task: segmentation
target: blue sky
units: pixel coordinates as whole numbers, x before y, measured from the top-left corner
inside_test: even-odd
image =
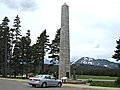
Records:
[[[80,58],[86,56],[94,58],[107,59],[111,61],[115,61],[115,60],[111,58],[114,52],[116,45],[116,40],[118,40],[120,36],[120,0],[0,0],[0,17],[1,23],[3,19],[6,15],[10,20],[10,24],[11,26],[16,15],[19,15],[21,19],[21,27],[22,33],[24,36],[26,32],[29,28],[31,31],[32,44],[33,43],[37,42],[36,41],[37,36],[45,29],[47,29],[48,35],[50,35],[50,39],[53,39],[57,29],[59,29],[61,24],[61,7],[64,3],[65,2],[69,5],[70,13],[70,40],[71,60],[75,60]]]

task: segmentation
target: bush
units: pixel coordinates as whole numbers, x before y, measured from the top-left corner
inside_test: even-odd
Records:
[[[90,84],[90,86],[95,86],[108,87],[116,87],[114,84],[114,82],[107,81],[109,82],[105,81],[92,81]]]
[[[120,77],[114,82],[115,86],[120,87]]]

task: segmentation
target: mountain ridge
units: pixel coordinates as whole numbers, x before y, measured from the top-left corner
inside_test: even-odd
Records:
[[[88,57],[83,57],[79,59],[72,64],[84,64],[89,65],[100,66],[110,68],[118,68],[118,63],[112,62],[106,59],[96,59]]]

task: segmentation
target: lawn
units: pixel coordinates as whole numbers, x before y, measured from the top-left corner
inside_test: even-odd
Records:
[[[94,79],[107,80],[114,80],[118,79],[118,77],[114,77],[106,76],[98,76],[86,75],[77,75],[77,79],[87,79],[91,78]],[[72,78],[73,78],[73,77],[72,76]]]
[[[108,81],[93,81],[90,83],[90,86],[101,86],[101,87],[117,87],[118,88],[117,86],[115,86],[114,82],[110,82],[110,81],[108,82]],[[120,88],[120,87],[119,88]]]

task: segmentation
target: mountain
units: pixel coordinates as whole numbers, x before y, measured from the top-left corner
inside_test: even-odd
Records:
[[[118,64],[113,62],[108,61],[110,60],[102,59],[96,59],[88,57],[82,57],[82,58],[78,60],[75,62],[73,63],[76,64],[82,64],[89,65],[100,66],[110,68],[118,68]]]

